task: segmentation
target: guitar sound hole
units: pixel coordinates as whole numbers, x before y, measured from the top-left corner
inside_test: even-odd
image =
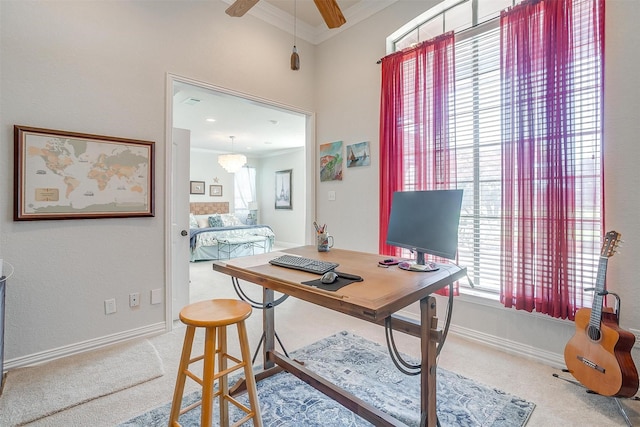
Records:
[[[599,328],[590,325],[587,330],[587,333],[590,339],[594,341],[599,341],[601,337],[601,333],[599,329]]]

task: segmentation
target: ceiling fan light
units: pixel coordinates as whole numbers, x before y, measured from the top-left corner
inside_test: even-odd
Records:
[[[247,159],[245,155],[239,154],[223,154],[218,156],[218,162],[227,172],[231,173],[235,173],[239,171],[246,163]]]
[[[299,70],[300,68],[300,60],[299,55],[298,55],[296,46],[294,44],[293,49],[291,56],[291,69],[294,70]]]

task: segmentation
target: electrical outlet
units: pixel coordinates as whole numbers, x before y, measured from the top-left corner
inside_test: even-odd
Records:
[[[640,348],[640,330],[630,328],[629,331],[635,335],[635,342],[634,347]]]
[[[140,293],[136,293],[138,292],[134,293],[130,293],[129,296],[129,303],[130,307],[136,307],[140,305]]]
[[[112,314],[116,312],[116,300],[112,298],[113,299],[108,299],[104,301],[105,314]]]

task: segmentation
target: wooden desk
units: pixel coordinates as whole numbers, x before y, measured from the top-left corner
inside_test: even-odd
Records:
[[[269,307],[274,300],[274,291],[289,295],[370,322],[383,325],[387,317],[391,317],[391,328],[421,338],[421,413],[422,425],[436,426],[436,347],[442,333],[437,329],[436,300],[431,294],[464,277],[467,271],[450,264],[443,264],[437,272],[421,273],[401,270],[396,267],[379,268],[376,263],[385,256],[331,248],[331,252],[317,252],[315,245],[215,262],[213,269],[237,278],[263,286],[263,302],[268,307],[263,312],[263,325],[265,336],[263,357],[265,370],[279,366],[336,400],[349,409],[378,426],[396,426],[404,424],[323,379],[275,350],[275,320],[273,307]],[[340,263],[336,270],[361,276],[365,281],[354,283],[332,292],[300,284],[300,282],[316,279],[318,275],[271,265],[268,261],[285,253],[294,254],[309,258]],[[417,301],[420,301],[420,321],[398,317],[394,313]],[[258,379],[266,375],[257,374]]]

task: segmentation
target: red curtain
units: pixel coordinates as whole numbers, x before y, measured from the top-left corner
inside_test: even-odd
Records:
[[[394,192],[403,190],[403,181],[404,167],[403,163],[404,131],[403,127],[398,125],[400,118],[404,117],[404,52],[398,52],[383,58],[382,63],[382,80],[380,116],[380,224],[379,241],[379,253],[399,257],[401,252],[400,248],[386,244],[386,238],[391,209],[392,198]]]
[[[394,191],[447,189],[456,188],[455,141],[451,136],[449,112],[454,103],[454,36],[452,32],[420,44],[415,47],[389,55],[382,60],[382,76],[380,134],[380,216],[379,253],[397,257],[401,256],[401,248],[385,244],[392,199]]]
[[[604,0],[539,0],[525,2],[501,13],[502,125],[503,140],[502,145],[502,212],[501,301],[508,307],[545,313],[555,317],[573,319],[576,309],[582,305],[582,286],[580,274],[580,252],[598,252],[597,248],[583,246],[581,236],[588,234],[601,236],[604,212],[599,219],[582,218],[582,206],[597,206],[602,197],[601,168],[600,155],[591,155],[586,147],[600,147],[601,126],[590,128],[585,124],[599,123],[602,110],[604,23]],[[591,96],[585,101],[585,92]]]

